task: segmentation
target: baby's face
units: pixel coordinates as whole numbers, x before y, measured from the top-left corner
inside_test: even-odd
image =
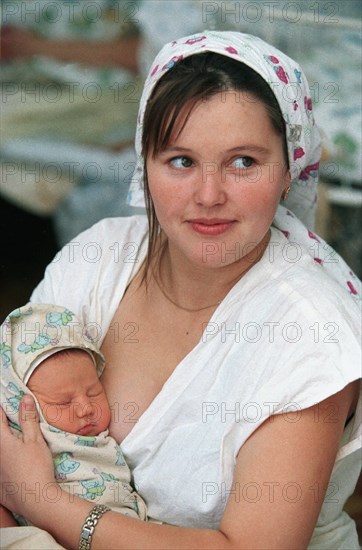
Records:
[[[78,349],[55,354],[46,359],[39,365],[31,376],[27,385],[37,398],[44,417],[49,424],[63,431],[86,436],[94,436],[108,428],[110,422],[111,414],[108,402],[103,387],[100,382],[92,359],[87,352]]]

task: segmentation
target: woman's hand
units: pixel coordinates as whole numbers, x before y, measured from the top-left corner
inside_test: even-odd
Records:
[[[1,492],[0,503],[12,511],[31,519],[33,506],[47,494],[51,499],[51,491],[56,489],[53,464],[50,452],[43,438],[39,425],[39,419],[33,398],[27,394],[21,399],[19,414],[22,433],[20,437],[13,435],[9,427],[5,413],[0,406],[1,420],[1,457],[0,470]]]

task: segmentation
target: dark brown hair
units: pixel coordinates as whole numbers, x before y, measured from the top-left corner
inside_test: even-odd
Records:
[[[156,155],[167,147],[176,123],[181,112],[187,103],[191,102],[191,106],[178,133],[181,133],[194,107],[201,101],[206,100],[219,93],[230,91],[241,92],[243,98],[252,101],[260,100],[265,106],[271,123],[277,134],[282,137],[283,149],[286,165],[288,167],[288,157],[285,130],[285,125],[279,105],[269,85],[259,74],[246,65],[228,57],[212,52],[206,52],[199,54],[195,54],[177,62],[158,82],[149,99],[145,111],[142,135],[142,153],[144,160],[144,184],[145,200],[148,217],[149,233],[148,253],[146,259],[144,278],[147,282],[147,273],[153,256],[157,249],[160,232],[158,222],[149,189],[147,174],[147,159],[149,154]]]

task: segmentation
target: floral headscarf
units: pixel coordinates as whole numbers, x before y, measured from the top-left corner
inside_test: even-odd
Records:
[[[317,203],[317,188],[321,147],[320,135],[313,116],[312,103],[308,82],[299,65],[282,52],[255,36],[231,31],[205,31],[199,34],[180,38],[165,45],[156,57],[146,80],[140,103],[135,145],[137,157],[137,161],[130,188],[128,200],[132,206],[144,206],[144,160],[141,153],[142,143],[143,120],[147,102],[155,86],[162,76],[179,61],[189,56],[209,51],[217,53],[241,62],[253,69],[269,84],[279,104],[285,124],[289,163],[291,174],[291,187],[287,201],[278,207],[273,225],[282,231],[288,240],[301,246],[347,290],[355,299],[359,299],[359,281],[342,259],[323,240],[312,233],[314,225]]]

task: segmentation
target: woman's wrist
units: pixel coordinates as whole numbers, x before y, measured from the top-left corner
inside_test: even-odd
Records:
[[[79,547],[80,538],[83,526],[94,505],[88,501],[84,500],[58,488],[57,496],[53,495],[43,499],[39,504],[33,507],[30,519],[34,525],[48,532],[62,545],[68,548],[77,550]]]
[[[111,511],[110,507],[103,504],[96,504],[87,516],[81,530],[79,546],[79,550],[90,550],[93,536],[95,529],[98,523],[101,518],[106,512]]]

